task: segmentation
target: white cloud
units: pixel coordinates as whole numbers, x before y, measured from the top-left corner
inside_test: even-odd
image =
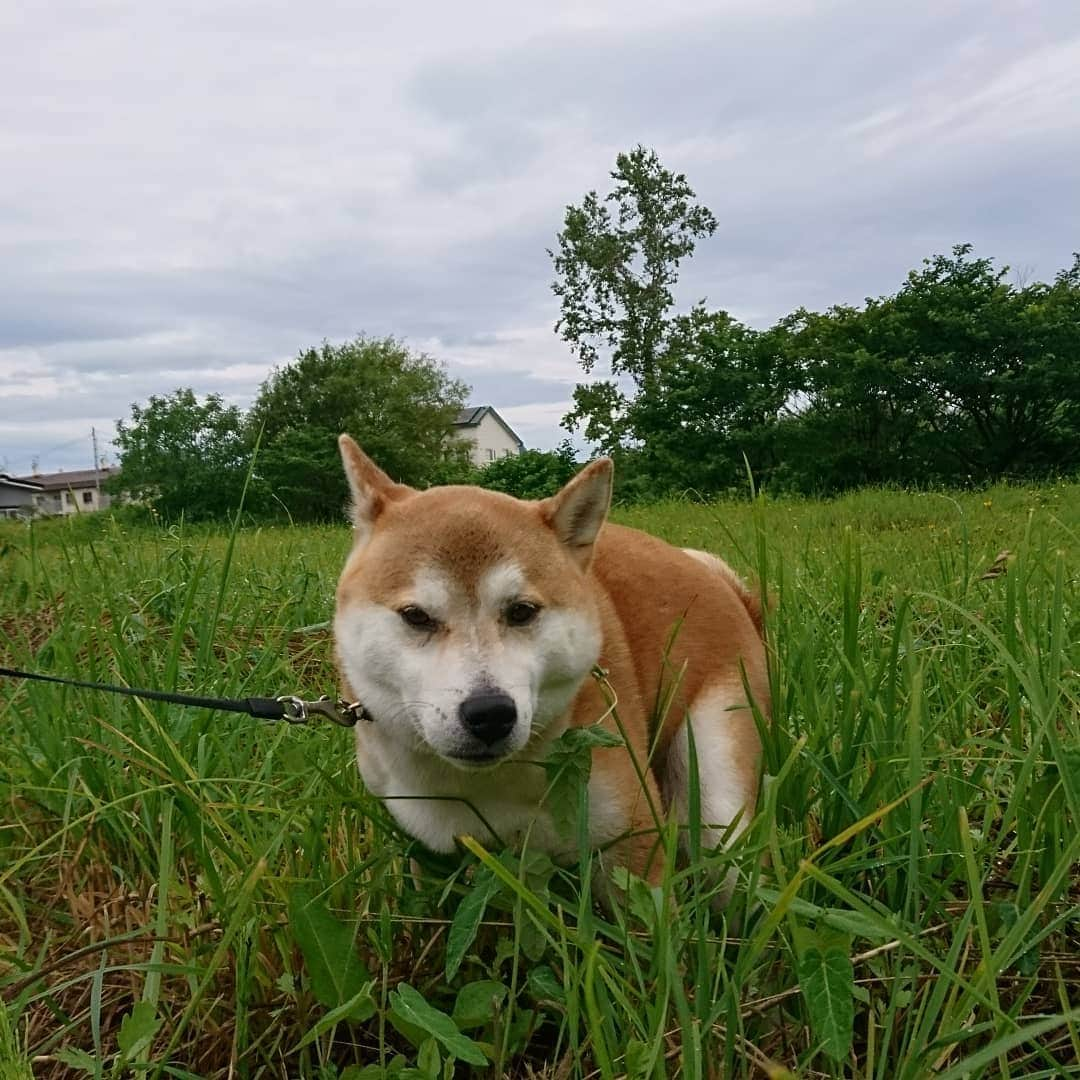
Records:
[[[636,0],[510,5],[489,2],[343,5],[327,0],[197,0],[178,6],[111,0],[87,7],[45,0],[0,8],[0,157],[0,402],[17,401],[18,420],[0,411],[0,460],[25,461],[71,431],[126,415],[131,402],[187,384],[244,404],[270,368],[325,337],[393,333],[445,360],[503,413],[516,408],[533,444],[553,444],[578,370],[552,329],[557,314],[548,255],[567,203],[605,184],[616,153],[642,140],[687,177],[721,221],[718,233],[685,268],[682,292],[763,323],[801,303],[818,306],[893,288],[921,257],[960,241],[1045,277],[1067,262],[1080,226],[1080,8],[1047,0],[965,0],[885,6],[846,0],[676,0],[662,7]],[[45,466],[67,464],[62,449]]]

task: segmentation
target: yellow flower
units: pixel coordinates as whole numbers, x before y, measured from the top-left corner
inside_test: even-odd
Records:
[[[983,501],[984,508],[991,508],[992,504],[992,499],[988,499]]]

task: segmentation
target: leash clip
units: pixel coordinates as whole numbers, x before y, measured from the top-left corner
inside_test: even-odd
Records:
[[[353,727],[360,718],[368,718],[360,702],[348,703],[341,699],[335,701],[325,695],[314,701],[306,701],[295,695],[284,695],[276,699],[283,707],[283,719],[289,723],[298,725],[309,723],[316,714],[342,727]]]

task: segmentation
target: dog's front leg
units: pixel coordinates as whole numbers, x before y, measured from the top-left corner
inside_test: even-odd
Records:
[[[604,868],[624,867],[653,886],[662,881],[665,857],[662,833],[663,805],[658,787],[650,771],[644,772],[644,786],[623,747],[594,752],[589,791],[590,835],[595,846],[603,849]]]

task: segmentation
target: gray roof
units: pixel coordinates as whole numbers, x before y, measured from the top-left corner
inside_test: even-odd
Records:
[[[22,483],[36,485],[43,490],[65,490],[69,488],[93,486],[98,480],[104,481],[119,471],[115,468],[106,468],[99,470],[90,469],[65,471],[49,474],[39,474],[15,478]]]
[[[484,405],[482,406],[468,406],[461,410],[454,422],[454,427],[474,427],[478,426],[486,414],[490,413],[496,421],[520,446],[524,446],[523,440],[513,430],[492,406]]]
[[[468,406],[460,411],[454,422],[455,426],[477,426],[480,422],[489,406]]]
[[[5,473],[0,473],[0,485],[35,491],[44,491],[43,485],[32,479],[13,477]]]

